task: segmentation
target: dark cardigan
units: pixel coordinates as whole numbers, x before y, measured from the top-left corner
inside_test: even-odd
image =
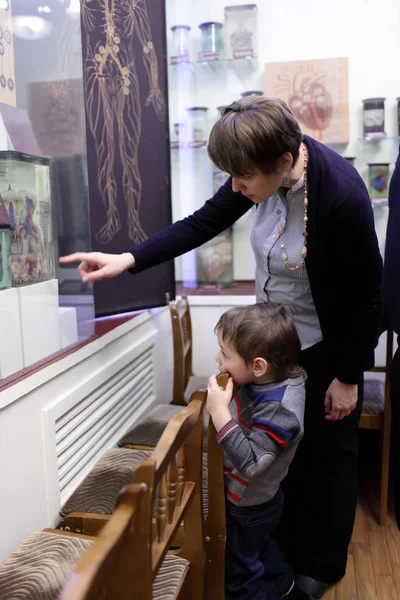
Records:
[[[389,192],[389,213],[386,240],[385,255],[384,284],[384,295],[385,315],[388,327],[393,329],[399,336],[400,332],[400,152],[399,154],[392,177]]]
[[[382,263],[375,231],[373,213],[368,193],[360,176],[350,164],[336,153],[308,136],[303,136],[309,152],[308,181],[309,185],[308,230],[308,251],[306,266],[314,302],[319,318],[328,358],[332,363],[336,377],[344,383],[357,383],[363,371],[372,368],[374,361],[374,352],[381,320],[381,289]],[[135,267],[129,271],[135,273],[173,258],[199,246],[230,226],[255,205],[240,193],[233,192],[230,178],[225,185],[200,209],[190,216],[169,226],[141,244],[130,249],[135,259]]]

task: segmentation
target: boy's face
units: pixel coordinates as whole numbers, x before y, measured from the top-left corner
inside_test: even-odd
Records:
[[[236,385],[243,385],[254,381],[254,375],[252,366],[246,364],[245,362],[232,346],[227,341],[222,340],[222,332],[218,329],[217,336],[220,349],[216,357],[216,363],[217,361],[221,373],[229,373]]]

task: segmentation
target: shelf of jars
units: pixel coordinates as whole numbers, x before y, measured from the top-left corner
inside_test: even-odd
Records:
[[[169,75],[172,79],[171,83],[189,74],[191,77],[208,79],[211,77],[222,77],[229,78],[232,73],[240,80],[244,82],[258,71],[259,67],[259,61],[257,57],[238,58],[237,59],[221,58],[211,60],[206,58],[193,62],[184,61],[168,65]]]

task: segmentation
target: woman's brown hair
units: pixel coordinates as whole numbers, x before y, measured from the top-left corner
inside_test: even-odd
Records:
[[[243,177],[252,173],[257,169],[267,175],[278,172],[279,163],[284,153],[291,153],[294,167],[299,156],[299,149],[303,136],[297,120],[287,105],[280,99],[252,95],[241,99],[224,108],[221,116],[212,129],[208,145],[208,152],[211,160],[220,170],[237,177]]]

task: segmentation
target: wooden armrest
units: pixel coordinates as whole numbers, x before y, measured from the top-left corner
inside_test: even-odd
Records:
[[[67,532],[71,532],[91,536],[97,536],[101,531],[106,523],[110,520],[112,515],[97,514],[93,513],[73,512],[66,515],[62,520],[60,524],[60,529]]]

